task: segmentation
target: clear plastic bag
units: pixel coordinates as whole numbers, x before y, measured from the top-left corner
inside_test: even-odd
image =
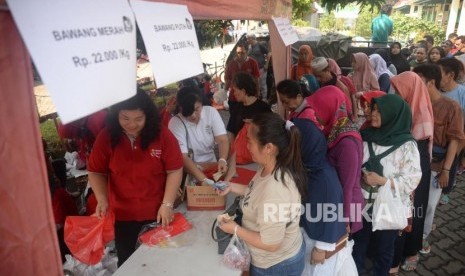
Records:
[[[88,265],[79,261],[72,256],[68,254],[66,256],[66,261],[63,265],[64,275],[85,276],[111,276],[117,269],[117,258],[115,254],[111,253],[110,254],[110,250],[107,246],[105,249],[105,254],[101,262],[94,265]]]
[[[250,266],[251,258],[250,252],[242,240],[238,239],[237,234],[234,234],[230,242],[223,255],[223,262],[227,267],[238,270],[243,271],[248,271]]]
[[[186,235],[186,231],[192,229],[192,224],[186,220],[186,218],[180,213],[175,213],[173,222],[167,226],[162,226],[160,223],[154,222],[143,226],[139,234],[138,243],[137,241],[136,248],[142,244],[150,246],[156,246],[164,248],[175,248],[184,246],[192,243],[193,239],[192,235]]]

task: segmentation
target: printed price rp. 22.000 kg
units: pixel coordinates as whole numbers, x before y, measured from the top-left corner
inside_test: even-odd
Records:
[[[80,57],[74,56],[72,59],[76,67],[80,66],[86,68],[88,64],[97,63],[101,63],[107,61],[116,60],[120,58],[124,58],[129,59],[129,51],[123,49],[119,49],[119,51],[115,50],[93,53],[91,54],[92,58],[90,62],[86,57]]]

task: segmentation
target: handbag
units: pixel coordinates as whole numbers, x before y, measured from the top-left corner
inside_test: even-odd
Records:
[[[186,182],[187,178],[187,174],[183,169],[182,181],[181,179],[181,184],[178,190],[177,196],[174,203],[174,208],[175,208],[181,204],[185,199],[186,195],[186,187],[187,183]],[[189,137],[187,128],[184,122],[180,117],[181,116],[177,115],[173,117],[175,117],[179,119],[183,125],[186,133],[186,140],[188,151],[188,157],[194,160],[194,154],[193,150],[190,145],[189,141]]]
[[[225,232],[218,227],[217,219],[215,219],[212,226],[211,233],[212,239],[216,242],[218,242],[218,254],[223,254],[230,242],[231,241],[232,235]],[[235,216],[234,221],[239,225],[241,225],[242,215],[242,211],[240,207],[240,201],[242,198],[242,196],[237,196],[232,204],[222,214],[227,214],[231,217]]]
[[[378,194],[374,202],[373,206],[372,221],[373,231],[380,230],[401,230],[405,228],[408,223],[407,218],[409,215],[408,208],[403,203],[401,199],[399,190],[397,186],[398,185],[394,185],[395,189],[392,189],[390,184],[382,185],[378,190]]]

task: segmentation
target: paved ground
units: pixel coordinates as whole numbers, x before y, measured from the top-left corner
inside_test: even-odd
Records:
[[[439,205],[435,217],[434,222],[437,228],[430,234],[429,241],[432,247],[431,252],[428,256],[421,256],[420,264],[415,272],[405,272],[400,275],[415,275],[428,276],[436,275],[440,276],[447,275],[465,275],[465,176],[459,176],[457,185],[450,195],[450,203],[446,205]]]
[[[447,205],[439,205],[435,215],[434,223],[436,224],[436,229],[430,235],[428,239],[432,247],[430,255],[425,256],[420,256],[420,262],[416,271],[410,272],[402,272],[398,275],[412,276],[416,275],[425,276],[439,276],[454,275],[461,276],[465,275],[465,175],[458,177],[458,182],[456,187],[452,192],[450,196],[450,203]],[[366,276],[371,274],[362,274]]]

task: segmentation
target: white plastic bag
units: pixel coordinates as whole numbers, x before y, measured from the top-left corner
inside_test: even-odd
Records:
[[[237,234],[234,234],[230,242],[223,255],[223,262],[227,267],[238,270],[243,271],[248,271],[250,266],[251,258],[250,253],[248,249],[245,245],[244,242],[237,237]]]
[[[372,221],[373,231],[380,230],[400,230],[405,228],[408,224],[407,219],[409,213],[407,207],[403,204],[398,187],[394,184],[395,188],[394,191],[389,183],[378,188],[378,194],[374,202],[373,206]]]
[[[65,255],[67,261],[63,264],[63,268],[66,273],[64,273],[65,275],[86,276],[111,276],[117,269],[117,258],[115,254],[110,253],[110,248],[106,246],[105,250],[105,254],[101,262],[95,265],[88,265],[81,262],[69,254]]]

